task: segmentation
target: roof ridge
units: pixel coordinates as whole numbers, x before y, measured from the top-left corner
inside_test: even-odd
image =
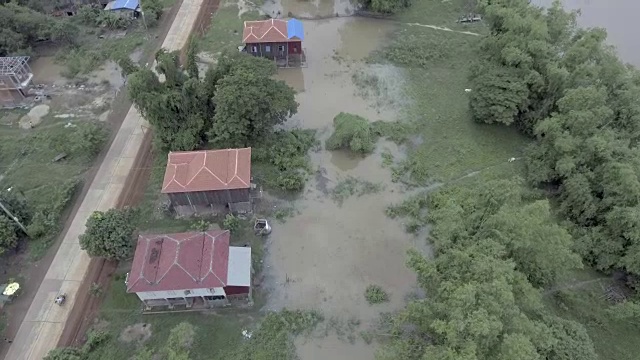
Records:
[[[227,285],[227,281],[223,281],[213,270],[213,263],[215,256],[215,247],[216,243],[218,240],[218,236],[222,234],[224,234],[229,231],[227,230],[213,237],[213,243],[214,247],[213,247],[211,252],[210,267],[210,271],[213,276],[220,281],[221,284],[223,284],[223,287]],[[228,258],[227,261],[228,263]]]

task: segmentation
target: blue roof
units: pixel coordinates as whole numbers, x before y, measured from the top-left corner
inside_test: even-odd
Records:
[[[296,19],[291,19],[287,21],[287,31],[288,39],[291,39],[295,37],[299,38],[300,40],[304,40],[304,31],[302,22]]]
[[[112,10],[127,9],[134,10],[138,8],[139,4],[139,0],[115,0],[112,7],[111,8]]]

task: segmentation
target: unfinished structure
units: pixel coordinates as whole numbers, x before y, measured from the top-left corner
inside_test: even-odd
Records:
[[[0,107],[11,108],[19,106],[23,104],[26,96],[31,85],[33,74],[28,64],[29,57],[25,56],[17,57],[0,57]]]

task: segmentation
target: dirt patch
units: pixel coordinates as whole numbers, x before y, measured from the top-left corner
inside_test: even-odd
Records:
[[[122,331],[120,335],[119,340],[126,343],[136,342],[139,343],[143,343],[147,341],[152,335],[151,328],[151,324],[145,323],[139,323],[132,325],[128,326]]]
[[[41,123],[43,117],[48,114],[50,109],[49,105],[44,104],[40,104],[35,106],[24,116],[20,119],[19,124],[21,128],[25,129],[29,129],[34,127]]]

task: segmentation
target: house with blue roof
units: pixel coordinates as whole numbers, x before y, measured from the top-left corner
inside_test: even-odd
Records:
[[[304,39],[304,32],[303,23],[296,19],[271,19],[259,21],[245,21],[243,32],[243,46],[239,49],[252,55],[266,58],[274,60],[279,67],[291,67],[306,66],[306,56],[302,43]]]
[[[137,18],[140,12],[140,7],[139,0],[113,0],[108,3],[104,9],[104,10],[116,13],[119,15],[124,17]]]

